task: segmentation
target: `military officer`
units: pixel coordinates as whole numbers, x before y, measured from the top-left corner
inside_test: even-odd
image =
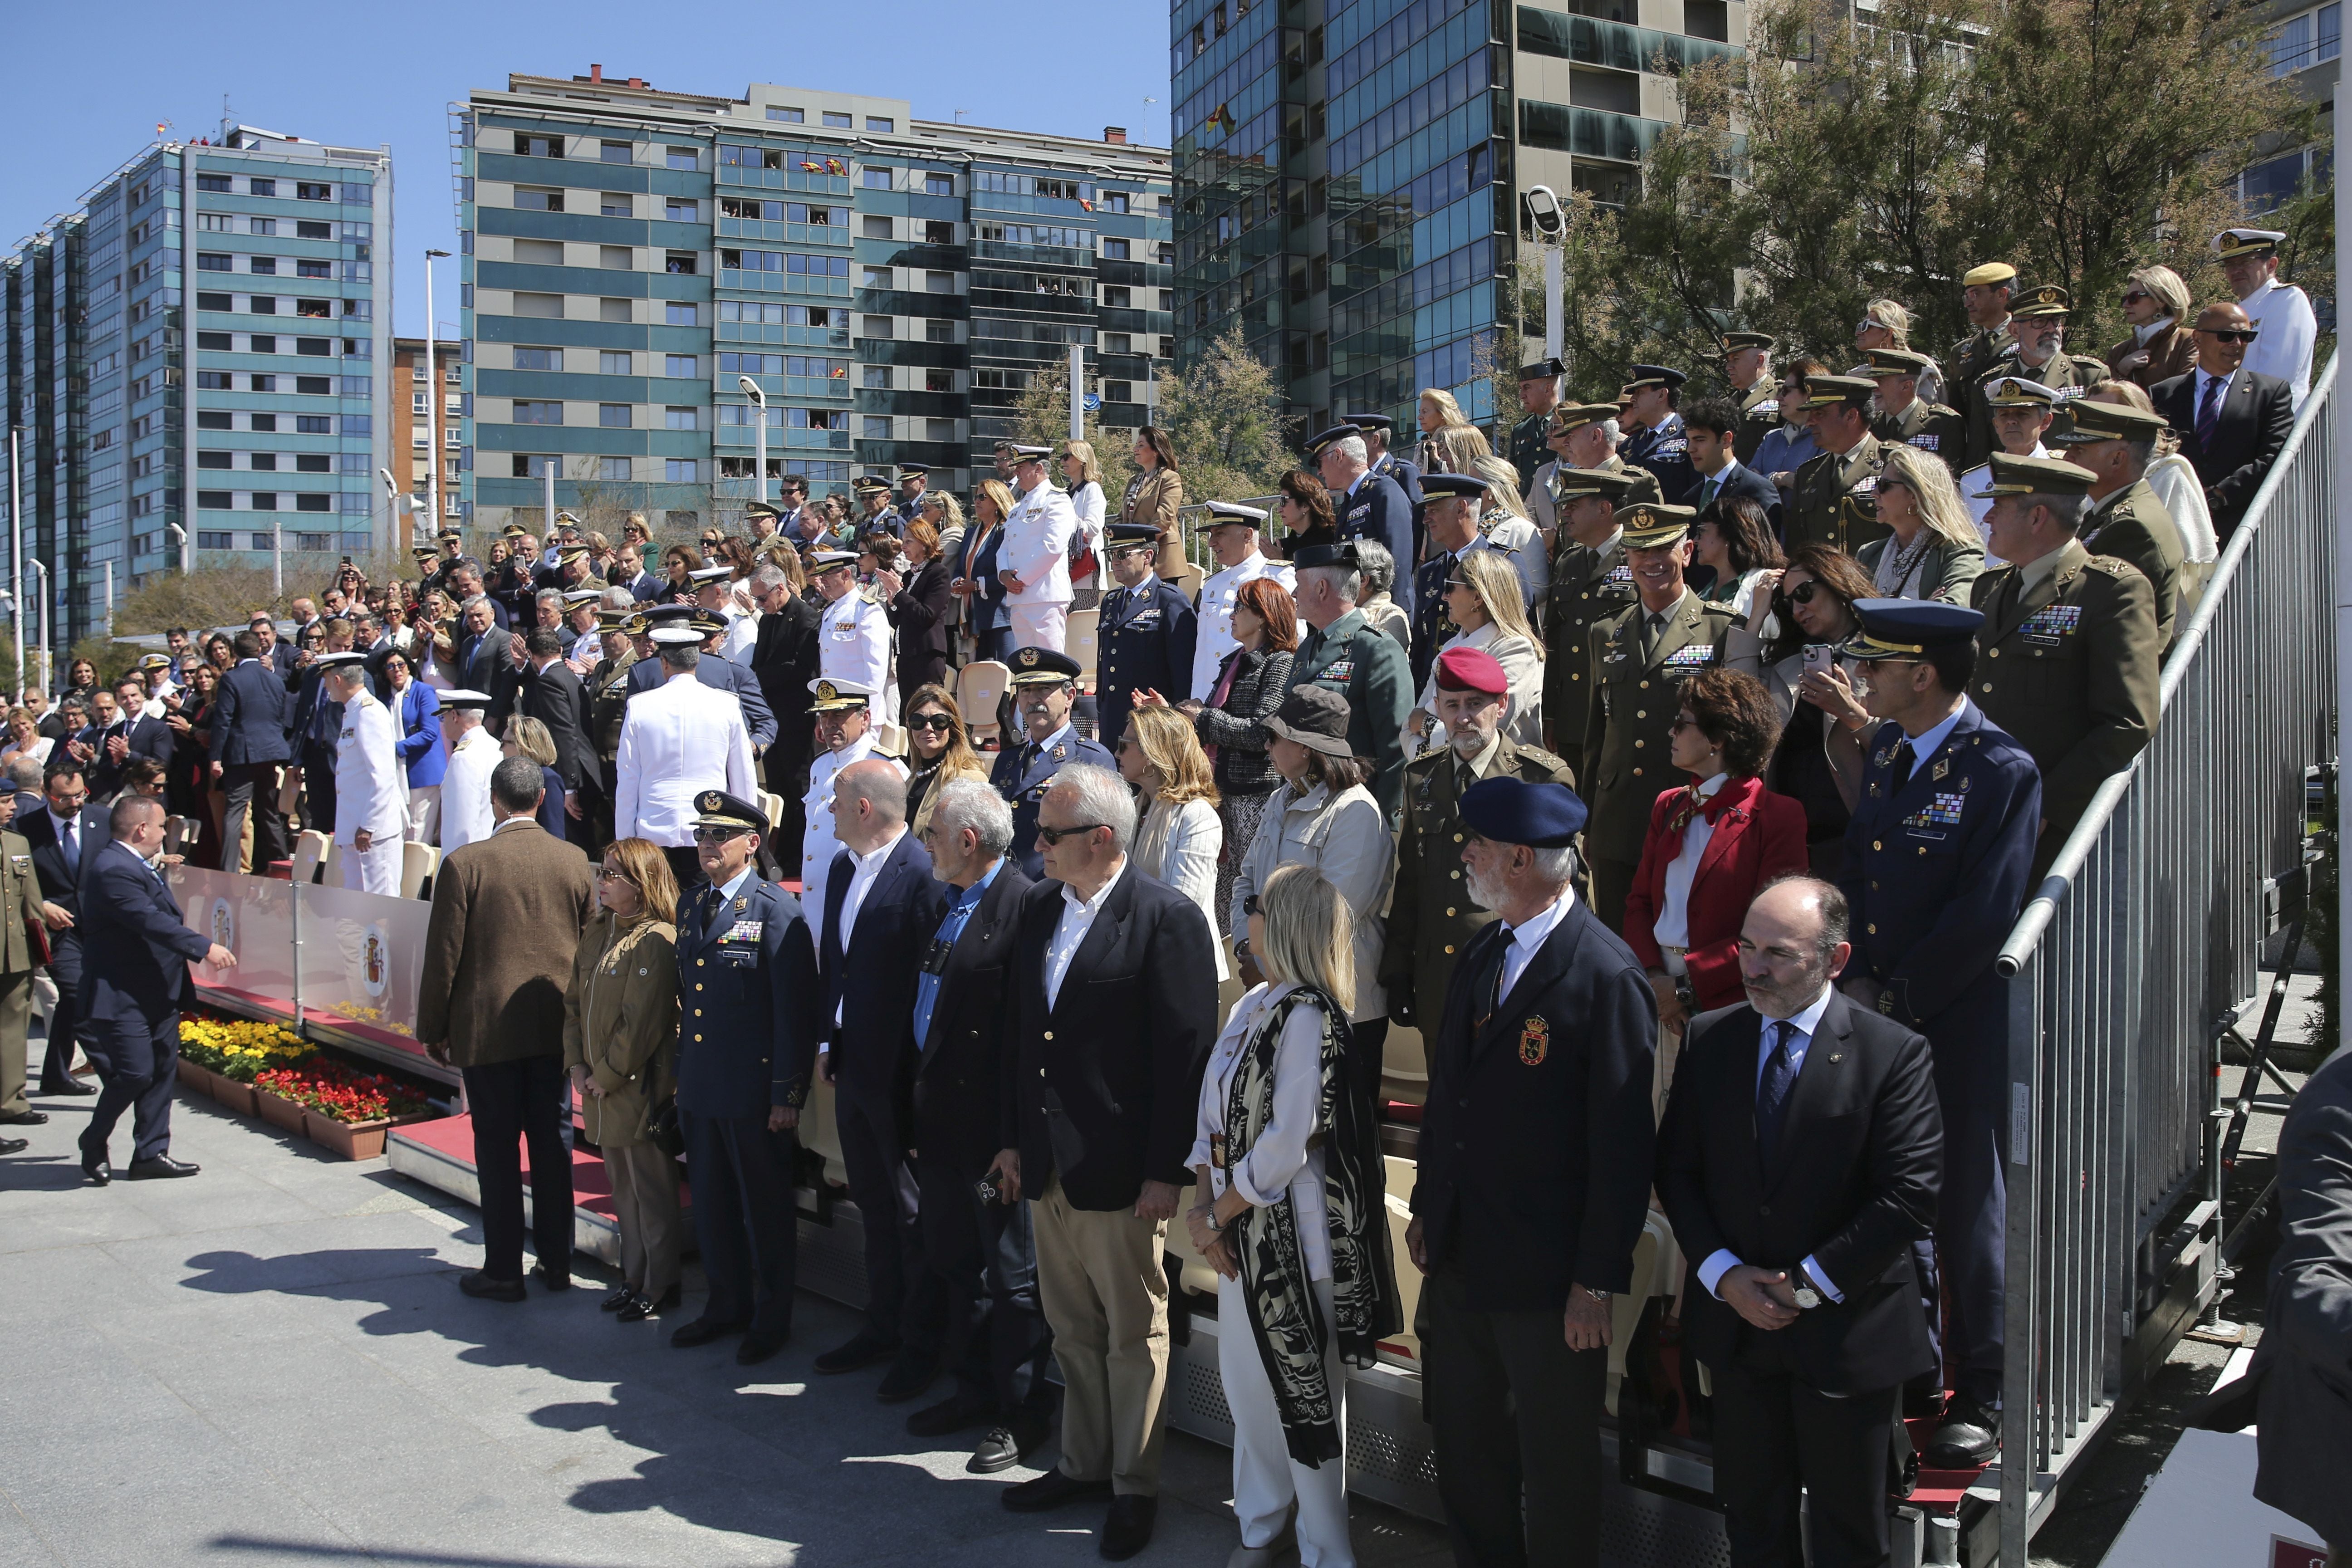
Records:
[[[1070,720],[1081,669],[1076,661],[1055,650],[1031,647],[1015,650],[1011,661],[1013,696],[1027,742],[1001,751],[992,770],[991,785],[1013,806],[1013,838],[1009,853],[1019,860],[1024,875],[1035,879],[1043,876],[1043,858],[1037,847],[1038,812],[1055,771],[1066,763],[1082,763],[1116,770],[1116,761],[1109,749],[1080,736]]]
[[[1289,688],[1318,684],[1346,698],[1349,710],[1349,741],[1354,756],[1371,759],[1376,770],[1369,787],[1394,825],[1402,802],[1404,729],[1413,698],[1407,653],[1356,608],[1363,580],[1353,542],[1303,548],[1293,560],[1297,576],[1294,595],[1304,630],[1292,661]]]
[[[1993,455],[1990,548],[2010,564],[1980,575],[1971,586],[1971,603],[1988,617],[1979,639],[1983,654],[1969,696],[2032,755],[2042,774],[2043,827],[2032,875],[2038,880],[2064,843],[2101,783],[2126,766],[2149,741],[2158,717],[2158,644],[2152,588],[2138,569],[2117,558],[2092,554],[2076,535],[2088,506],[2089,471],[2062,460]]]
[[[1271,576],[1288,593],[1294,583],[1293,566],[1263,554],[1259,538],[1268,515],[1263,510],[1213,500],[1205,504],[1204,535],[1211,556],[1219,569],[1203,581],[1197,605],[1195,649],[1187,696],[1204,702],[1212,692],[1223,659],[1238,646],[1230,626],[1239,591],[1247,582]],[[1163,690],[1172,702],[1183,700]]]
[[[1630,502],[1634,477],[1620,470],[1569,468],[1556,477],[1565,512],[1553,567],[1544,629],[1547,647],[1543,709],[1548,743],[1573,771],[1580,768],[1587,711],[1593,686],[1588,664],[1588,636],[1592,626],[1618,616],[1637,597],[1616,512]]]
[[[852,489],[860,510],[852,522],[858,536],[877,529],[897,535],[903,534],[903,524],[890,504],[890,486],[887,480],[872,476],[862,476],[852,481]]]
[[[1635,364],[1624,389],[1629,397],[1623,420],[1632,428],[1622,453],[1625,460],[1654,474],[1664,497],[1685,496],[1696,486],[1698,477],[1688,455],[1686,434],[1677,406],[1686,374],[1664,365]]]
[[[631,692],[627,677],[637,658],[634,635],[645,629],[644,618],[633,612],[600,611],[597,623],[603,658],[583,679],[590,707],[589,737],[597,755],[601,787],[593,793],[590,807],[593,816],[592,841],[601,844],[613,838],[612,799],[617,782],[615,768],[620,737]]]
[[[1391,479],[1404,493],[1418,522],[1424,501],[1421,489],[1422,471],[1417,464],[1396,454],[1391,447],[1394,421],[1383,414],[1351,414],[1345,416],[1345,422],[1357,426],[1363,437],[1370,460],[1370,472]]]
[[[1931,1340],[1942,1341],[1955,1401],[1930,1445],[1929,1464],[1969,1468],[1990,1459],[1998,1440],[2002,1344],[2005,1140],[2009,1128],[2007,1057],[1985,1047],[2000,1037],[2007,995],[1994,962],[2031,887],[2028,878],[2042,804],[2041,778],[2026,751],[1967,697],[1985,619],[1977,611],[1934,602],[1864,599],[1853,605],[1861,628],[1842,650],[1875,725],[1845,844],[1841,883],[1851,908],[1853,955],[1841,983],[1856,1001],[1924,1034],[1930,1042],[1945,1135],[1944,1172],[1930,1277],[1922,1280]],[[1950,1309],[1950,1335],[1940,1334],[1934,1271]],[[1940,1405],[1941,1382],[1927,1396]]]
[[[404,768],[395,751],[397,737],[394,720],[368,687],[366,655],[356,651],[320,654],[315,661],[326,684],[326,695],[340,705],[341,713],[333,766],[337,807],[334,838],[342,850],[340,859],[343,888],[391,897],[399,896],[404,859],[408,794]]]
[[[1429,507],[1424,518],[1429,556],[1416,571],[1415,599],[1417,607],[1412,625],[1411,669],[1416,693],[1425,683],[1430,663],[1442,641],[1454,631],[1445,609],[1445,585],[1461,558],[1472,552],[1497,547],[1480,530],[1480,511],[1487,487],[1477,476],[1436,474],[1423,479]]]
[[[1984,380],[1979,391],[1990,410],[1998,450],[2015,456],[2048,458],[2053,455],[2042,443],[2053,424],[2059,398],[2056,391],[2022,377],[2006,376]],[[1979,497],[1990,484],[1990,471],[1989,459],[1958,474],[1957,482],[1962,498],[1981,530],[1992,503]],[[2001,563],[1989,555],[1985,564],[1988,569]]]
[[[585,543],[567,542],[553,551],[553,586],[565,590],[592,590],[600,592],[608,584],[594,575],[590,549]]]
[[[2000,353],[1960,405],[1968,415],[1967,446],[1969,452],[1988,455],[1999,447],[1992,428],[1990,409],[1983,395],[1983,388],[1997,378],[2014,376],[2039,382],[2055,391],[2062,405],[2112,378],[2102,359],[2094,356],[2067,354],[2062,346],[2069,309],[2067,290],[2051,284],[2021,290],[2016,297],[2010,326],[2012,342]]]
[[[1748,331],[1725,333],[1722,342],[1731,397],[1740,416],[1740,426],[1735,437],[1734,458],[1744,466],[1749,463],[1766,437],[1780,425],[1778,382],[1771,371],[1770,356],[1775,342],[1770,334]]]
[[[1402,834],[1380,978],[1396,1023],[1424,1029],[1424,1052],[1433,1051],[1435,1028],[1444,1016],[1446,989],[1460,954],[1478,929],[1496,917],[1472,898],[1463,876],[1458,797],[1473,784],[1495,776],[1575,786],[1566,762],[1546,750],[1517,744],[1501,731],[1508,684],[1500,662],[1483,648],[1455,647],[1438,657],[1434,670],[1437,717],[1448,743],[1407,763]]]
[[[1972,268],[1962,278],[1964,307],[1971,324],[1971,332],[1955,344],[1945,361],[1944,393],[1953,405],[1967,413],[1976,383],[1988,374],[1995,360],[2014,343],[2011,331],[2011,300],[2015,288],[2016,269],[2007,263],[1993,262]],[[1968,432],[1969,443],[1953,464],[1956,469],[1981,462],[1993,447],[1974,446],[1975,431]]]
[[[1727,605],[1706,605],[1689,590],[1684,576],[1694,548],[1689,537],[1695,509],[1643,502],[1622,509],[1623,545],[1637,598],[1615,617],[1594,625],[1588,634],[1588,679],[1595,689],[1587,708],[1580,763],[1591,805],[1586,858],[1591,867],[1594,911],[1612,931],[1619,929],[1647,830],[1656,795],[1685,782],[1669,763],[1670,738],[1679,705],[1675,691],[1688,677],[1720,665],[1732,616]]]
[[[1100,606],[1097,681],[1098,732],[1103,746],[1115,753],[1136,691],[1151,691],[1172,702],[1185,700],[1192,678],[1198,626],[1194,607],[1182,592],[1155,574],[1158,525],[1118,523],[1107,529],[1108,566],[1118,585],[1106,595]]]
[[[14,819],[19,796],[12,789],[0,805],[0,1125],[38,1125],[47,1122],[47,1113],[32,1109],[26,1099],[26,1044],[36,966],[42,959],[32,948],[30,932],[42,922],[42,899],[29,842],[8,826]],[[0,1153],[18,1152],[26,1146],[24,1140],[0,1136]],[[55,1009],[50,1016],[58,1017],[64,1009]]]
[[[884,604],[877,602],[875,591],[858,584],[856,569],[856,552],[819,549],[810,555],[810,583],[822,598],[818,647],[820,674],[834,680],[837,686],[882,694],[877,700],[877,722],[896,723],[896,689],[891,679],[892,628]]]
[[[900,497],[894,510],[899,521],[899,532],[903,534],[904,528],[919,519],[923,499],[928,489],[929,471],[928,466],[920,463],[901,462],[898,466],[900,477]]]
[[[697,1233],[710,1292],[700,1316],[673,1332],[672,1345],[688,1349],[740,1331],[737,1361],[748,1365],[772,1357],[789,1338],[795,1285],[797,1229],[793,1181],[795,1131],[809,1091],[819,998],[814,940],[797,899],[757,875],[752,858],[768,824],[758,805],[721,790],[705,790],[695,800],[694,837],[704,882],[679,902],[676,951],[681,1006],[676,1103],[686,1141]]]
[[[1514,425],[1509,434],[1505,454],[1520,476],[1523,498],[1532,493],[1536,471],[1551,455],[1547,442],[1551,432],[1550,415],[1559,403],[1563,363],[1557,358],[1547,358],[1520,367],[1517,372],[1518,397],[1527,415]]]
[[[1556,456],[1548,482],[1538,489],[1530,505],[1539,527],[1548,532],[1555,531],[1560,519],[1559,497],[1555,493],[1558,478],[1571,468],[1622,473],[1633,482],[1622,499],[1628,502],[1665,499],[1656,476],[1624,460],[1619,450],[1623,442],[1616,404],[1560,405],[1554,412],[1550,447]]]
[[[1863,544],[1892,532],[1876,516],[1876,481],[1881,466],[1880,441],[1871,434],[1869,409],[1875,384],[1866,378],[1822,374],[1806,377],[1803,409],[1821,452],[1798,468],[1786,514],[1785,546],[1791,552],[1806,544],[1824,543],[1851,554]]]
[[[835,856],[841,847],[836,837],[833,798],[835,778],[842,769],[870,757],[882,757],[905,771],[904,764],[880,748],[871,705],[873,693],[862,685],[820,678],[809,684],[813,696],[809,710],[814,718],[819,748],[810,765],[809,785],[803,801],[804,818],[800,878],[803,889],[823,889]],[[813,940],[823,942],[824,900],[813,901]]]
[[[1883,444],[1907,444],[1949,462],[1960,455],[1966,426],[1956,409],[1918,397],[1916,393],[1919,377],[1935,368],[1935,362],[1927,355],[1905,349],[1879,348],[1870,350],[1863,374],[1876,383],[1872,435]]]
[[[1396,481],[1370,472],[1369,449],[1356,426],[1343,423],[1319,434],[1308,444],[1308,451],[1333,501],[1339,541],[1367,539],[1385,545],[1400,566],[1391,597],[1410,619],[1415,609],[1413,587],[1404,565],[1418,560],[1411,504]]]
[[[2088,494],[2092,504],[2078,535],[2084,547],[2095,554],[2125,560],[2138,569],[2150,584],[2160,658],[2172,643],[2185,549],[2177,522],[2144,478],[2155,442],[2168,426],[2163,417],[2126,405],[2084,398],[2070,404],[2070,430],[2052,437],[2066,459],[2095,475]]]

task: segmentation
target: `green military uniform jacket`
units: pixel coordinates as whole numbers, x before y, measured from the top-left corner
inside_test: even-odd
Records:
[[[1553,457],[1546,445],[1550,416],[1530,414],[1513,426],[1507,439],[1506,455],[1518,474],[1523,499],[1533,486],[1536,470]]]
[[[1952,463],[1959,455],[1965,443],[1966,426],[1964,417],[1954,408],[1916,397],[1897,416],[1880,415],[1873,420],[1872,433],[1882,444],[1906,444]]]
[[[596,666],[585,681],[590,708],[591,735],[599,757],[608,767],[614,763],[629,693],[628,671],[637,659],[633,649],[619,658],[606,658]]]
[[[1560,549],[1554,561],[1545,622],[1544,720],[1551,747],[1571,770],[1579,770],[1588,708],[1593,685],[1589,668],[1588,637],[1592,626],[1622,612],[1637,595],[1621,536],[1597,551],[1568,538],[1563,530]]]
[[[1645,659],[1641,647],[1644,611],[1638,600],[1588,633],[1588,679],[1596,690],[1587,712],[1580,762],[1591,810],[1584,835],[1590,858],[1633,865],[1639,861],[1653,805],[1660,793],[1686,780],[1669,762],[1669,735],[1680,704],[1676,692],[1684,679],[1722,665],[1724,645],[1734,618],[1727,606],[1707,605],[1686,589],[1681,602],[1672,609],[1654,651]]]
[[[2008,375],[2035,381],[2062,394],[2061,418],[2064,396],[2088,391],[2113,378],[2101,359],[2056,352],[2038,369],[2028,369],[2020,363],[2013,341],[1959,397],[1967,415],[1966,459],[1953,466],[1956,474],[1984,463],[2000,447],[1991,421],[1991,411],[1981,391],[1985,384]]]
[[[2048,867],[2103,781],[2127,766],[2151,737],[2158,717],[2158,644],[2151,589],[2145,575],[2124,560],[2092,554],[2076,539],[2062,548],[2054,574],[2027,590],[2019,566],[2004,565],[1977,578],[1971,605],[1985,615],[1971,695],[1986,715],[2026,749],[2042,773],[2044,829],[2035,875]]]
[[[1407,655],[1396,641],[1370,623],[1359,609],[1352,609],[1318,633],[1305,627],[1291,667],[1290,689],[1316,683],[1346,698],[1350,709],[1349,742],[1355,755],[1370,759],[1378,770],[1368,786],[1393,826],[1402,799],[1404,761],[1402,735],[1414,699]]]
[[[1867,433],[1844,455],[1822,451],[1801,466],[1794,477],[1785,523],[1785,546],[1790,554],[1806,544],[1825,543],[1851,554],[1865,542],[1886,536],[1892,531],[1877,520],[1875,488],[1883,459],[1881,440]]]
[[[2084,547],[2095,555],[2122,559],[2138,569],[2150,583],[2160,656],[2170,647],[2175,631],[2179,578],[2186,553],[2179,531],[2168,510],[2143,479],[2113,493],[2094,507],[2078,533]]]
[[[1619,455],[1613,454],[1607,461],[1600,465],[1601,468],[1632,476],[1634,482],[1625,496],[1615,503],[1621,508],[1644,500],[1664,504],[1668,502],[1658,479],[1651,470],[1627,462]]]
[[[1496,917],[1470,898],[1461,856],[1464,836],[1457,805],[1470,764],[1460,763],[1449,747],[1415,758],[1406,768],[1402,826],[1380,976],[1393,1017],[1423,1028],[1430,1044],[1444,1016],[1446,990],[1457,960],[1476,931]],[[1509,777],[1575,787],[1575,777],[1560,757],[1499,735],[1478,781]]]
[[[1768,374],[1744,392],[1733,394],[1741,417],[1734,440],[1734,458],[1744,465],[1748,464],[1765,438],[1780,424],[1779,386],[1775,379]]]
[[[32,946],[26,921],[39,920],[42,899],[33,867],[29,842],[14,830],[0,830],[0,974],[14,975],[31,972],[40,961]],[[12,1039],[20,1059],[26,1039],[24,1020],[18,1019]]]
[[[1967,424],[1976,384],[1995,362],[2016,345],[2014,338],[2006,321],[2000,331],[1978,330],[1956,343],[1946,359],[1944,394],[1964,416],[1963,450],[1948,458],[1956,474],[1983,463],[1995,446],[1976,447],[1974,426]]]

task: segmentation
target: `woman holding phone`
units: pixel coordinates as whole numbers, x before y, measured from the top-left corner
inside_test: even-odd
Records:
[[[1760,678],[1784,719],[1784,728],[1762,776],[1765,788],[1797,799],[1804,805],[1811,874],[1832,880],[1842,862],[1843,836],[1859,789],[1870,718],[1836,664],[1835,648],[1859,628],[1853,603],[1877,595],[1871,579],[1853,558],[1825,544],[1801,547],[1782,570],[1758,578],[1749,618],[1729,629],[1725,665]]]

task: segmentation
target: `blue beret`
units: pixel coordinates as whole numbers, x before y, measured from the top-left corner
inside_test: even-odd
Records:
[[[1905,658],[1920,654],[1933,647],[1956,645],[1971,638],[1984,623],[1984,614],[1971,608],[1930,601],[1881,598],[1856,599],[1853,606],[1861,624],[1860,629],[1840,650],[1845,657],[1865,659]]]
[[[1496,776],[1473,785],[1459,796],[1459,813],[1464,825],[1480,836],[1496,842],[1537,847],[1558,847],[1570,845],[1588,819],[1587,806],[1574,792],[1561,784]]]

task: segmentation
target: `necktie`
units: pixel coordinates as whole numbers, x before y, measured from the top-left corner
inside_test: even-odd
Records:
[[[1706,482],[1699,503],[1699,510],[1703,511],[1715,499],[1720,485],[1719,478],[1709,478]]]
[[[1472,1002],[1475,1032],[1484,1030],[1499,1003],[1499,990],[1505,955],[1510,944],[1510,931],[1497,922],[1496,927],[1500,939],[1491,943],[1473,977]]]
[[[1796,1066],[1789,1051],[1789,1043],[1795,1031],[1793,1024],[1786,1020],[1773,1020],[1769,1026],[1774,1035],[1773,1051],[1765,1065],[1759,1086],[1756,1110],[1756,1129],[1759,1153],[1769,1160],[1772,1156],[1785,1116],[1789,1096],[1796,1077]]]
[[[2218,403],[2225,384],[2222,378],[2210,376],[2195,421],[2195,430],[2200,445],[2210,447],[2218,427]]]
[[[1664,631],[1665,620],[1664,613],[1652,612],[1645,617],[1642,642],[1644,662],[1648,661],[1654,657],[1655,651]]]
[[[78,875],[79,856],[77,834],[78,830],[78,818],[70,816],[64,819],[63,850],[68,870]]]

